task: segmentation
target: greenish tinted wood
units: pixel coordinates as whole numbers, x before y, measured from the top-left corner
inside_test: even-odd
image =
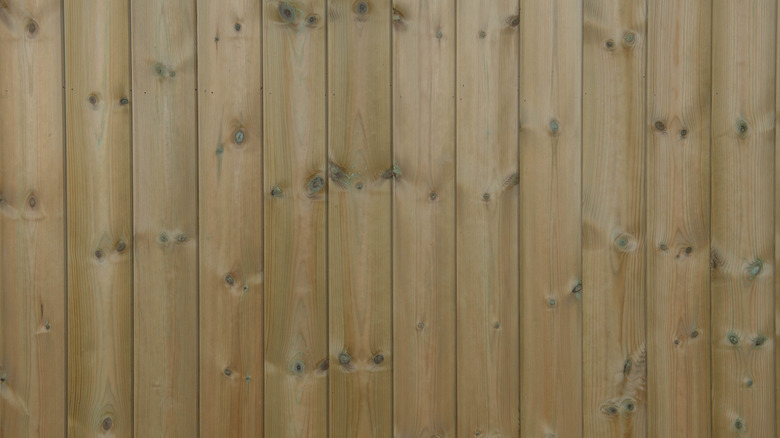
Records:
[[[198,394],[198,273],[197,248],[198,226],[198,199],[195,8],[195,0],[174,0],[168,1],[132,0],[133,153],[135,254],[134,261],[134,347],[134,412],[136,437],[198,437]]]
[[[682,2],[648,2],[648,110],[646,127],[647,153],[647,298],[648,382],[647,386],[648,436],[709,437],[711,432],[710,379],[710,333],[709,252],[710,180],[711,2],[695,0]]]
[[[0,437],[66,436],[66,351],[66,301],[65,266],[63,97],[61,4],[60,0],[0,2],[0,168]]]
[[[200,388],[199,417],[201,437],[255,438],[263,436],[263,232],[262,67],[262,19],[260,2],[247,0],[208,1],[197,0],[199,208],[199,350]]]
[[[581,235],[582,57],[582,5],[580,0],[552,2],[545,0],[523,0],[519,18],[520,40],[520,153],[519,188],[520,192],[519,239],[521,332],[521,416],[521,437],[577,437],[582,435],[582,335]]]
[[[128,1],[94,2],[83,0],[70,0],[65,3],[65,48],[67,153],[68,331],[68,435],[72,437],[133,436],[133,240],[131,108],[121,100],[130,98],[130,10]]]
[[[456,105],[457,182],[456,186],[457,274],[457,436],[517,436],[519,432],[520,374],[519,370],[518,193],[518,2],[514,0],[489,1],[457,0],[457,60]]]
[[[365,1],[329,0],[327,5],[328,29],[328,156],[329,160],[328,235],[329,319],[329,432],[333,437],[389,437],[393,435],[392,408],[392,388],[391,225],[391,179],[403,176],[392,163],[390,122],[391,96],[391,4],[389,0]]]
[[[585,437],[646,437],[646,382],[645,285],[645,145],[646,5],[644,1],[584,0],[583,57],[583,226],[583,408]]]
[[[328,427],[328,349],[326,253],[327,221],[326,171],[327,155],[325,80],[326,76],[326,49],[325,0],[315,0],[292,3],[267,0],[263,2],[264,56],[264,104],[269,110],[264,112],[264,186],[265,298],[265,435],[269,437],[316,437],[326,435]]]
[[[399,0],[393,6],[393,151],[395,161],[404,175],[395,179],[393,194],[393,347],[394,354],[393,407],[395,436],[413,437],[454,436],[456,427],[455,332],[455,106],[455,0],[439,0],[422,2],[415,0]]]
[[[770,341],[774,328],[774,240],[774,197],[771,190],[775,177],[775,111],[776,1],[759,0],[751,2],[717,1],[713,3],[712,97],[711,204],[712,432],[712,437],[756,436],[776,436],[774,415],[775,389],[774,343]]]

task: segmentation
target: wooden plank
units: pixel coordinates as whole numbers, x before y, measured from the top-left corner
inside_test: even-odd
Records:
[[[197,124],[195,61],[195,2],[191,0],[160,1],[136,0],[132,2],[133,153],[134,195],[135,265],[134,335],[135,339],[134,366],[134,428],[137,436],[198,437],[198,422],[192,420],[198,416],[198,263],[197,259],[198,209]]]
[[[585,437],[644,437],[646,433],[646,361],[644,265],[645,213],[644,166],[645,148],[645,1],[586,0],[584,4],[583,81],[583,324],[583,408]]]
[[[204,437],[262,437],[263,433],[263,219],[262,183],[262,19],[260,1],[232,0],[221,2],[197,0],[198,62],[199,205],[200,373],[200,434]]]
[[[709,218],[710,183],[711,1],[697,0],[682,2],[648,2],[648,118],[646,124],[647,156],[647,300],[648,376],[647,396],[648,436],[709,437],[711,428],[710,381]]]
[[[775,428],[776,433],[780,431],[780,377],[780,350],[777,346],[780,341],[780,275],[774,275],[774,300],[775,304],[774,325],[775,374],[775,408],[776,412],[775,417],[776,421]],[[775,202],[774,209],[775,213],[774,217],[775,235],[775,264],[774,269],[776,273],[780,267],[780,214],[777,214],[778,208],[780,204],[780,180],[775,174]],[[780,45],[780,28],[776,33],[777,39],[776,43],[775,94],[775,128],[778,124],[778,116],[780,116],[780,99],[777,95],[780,91],[780,54],[777,50]],[[780,137],[775,130],[775,173],[780,167]],[[777,23],[780,23],[780,6],[777,9]]]
[[[519,372],[518,187],[518,2],[514,0],[487,1],[457,0],[457,105],[456,109],[457,173],[456,195],[457,265],[457,435],[462,436],[518,436],[520,391]]]
[[[67,134],[68,342],[68,435],[82,437],[101,436],[108,433],[116,437],[133,436],[133,238],[131,109],[121,101],[130,97],[129,5],[127,1],[95,2],[83,0],[69,0],[65,5],[66,126]]]
[[[762,0],[747,3],[718,1],[713,3],[712,115],[711,285],[712,335],[712,437],[731,437],[744,433],[750,436],[775,436],[774,405],[774,345],[769,337],[774,330],[773,300],[774,200],[772,190],[774,178],[775,108],[776,1]]]
[[[264,112],[264,162],[265,327],[265,435],[269,437],[312,437],[324,435],[328,429],[327,304],[326,248],[327,226],[326,168],[327,154],[325,78],[326,56],[325,0],[310,0],[295,2],[264,0],[263,5],[264,51],[264,102],[269,111]]]
[[[544,0],[522,1],[519,20],[520,36],[520,161],[519,183],[520,197],[519,238],[520,242],[521,358],[521,436],[536,437],[550,436],[567,437],[582,436],[582,335],[581,234],[582,61],[582,5],[580,1],[551,2]]]
[[[328,25],[328,145],[330,189],[328,209],[329,340],[330,364],[329,430],[332,437],[392,437],[392,384],[391,229],[391,183],[387,180],[402,176],[392,162],[390,121],[391,99],[391,2],[387,0],[366,1],[329,0],[327,7]]]
[[[0,67],[0,204],[0,436],[17,437],[62,436],[66,435],[66,361],[66,303],[65,264],[63,95],[61,1],[31,1],[0,2],[0,50],[3,60]]]
[[[435,0],[424,2],[413,0],[396,0],[393,15],[393,147],[395,161],[404,175],[395,180],[393,195],[393,270],[394,436],[413,437],[454,436],[456,431],[455,328],[455,104],[455,0]]]

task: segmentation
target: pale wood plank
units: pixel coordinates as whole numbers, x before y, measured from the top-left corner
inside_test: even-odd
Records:
[[[774,300],[775,304],[774,325],[775,372],[775,406],[776,412],[775,417],[776,421],[775,428],[776,433],[780,431],[780,377],[780,348],[776,348],[780,340],[780,275],[774,275]],[[780,205],[780,180],[775,174],[775,202],[774,206],[775,216],[774,227],[775,225],[775,263],[774,268],[776,273],[780,267],[780,216],[777,212]],[[780,99],[777,95],[780,91],[780,54],[777,50],[780,45],[780,32],[776,31],[777,41],[776,41],[775,96],[775,128],[778,124],[778,117],[780,117]],[[775,173],[780,167],[780,137],[775,131]],[[777,9],[777,23],[780,23],[780,6]]]
[[[262,112],[262,19],[260,1],[232,0],[221,2],[197,0],[198,64],[199,204],[200,402],[200,433],[202,437],[263,437],[263,293]]]
[[[104,436],[107,432],[116,437],[131,437],[133,432],[133,244],[131,110],[121,99],[130,97],[129,5],[127,1],[95,2],[83,0],[68,0],[65,4],[65,46],[67,157],[68,317],[68,436],[81,437]]]
[[[389,0],[366,1],[328,0],[328,147],[330,188],[328,208],[329,332],[330,369],[329,428],[331,437],[392,437],[392,349],[391,330],[392,319],[391,296],[391,185],[389,179],[400,175],[392,166],[390,116],[391,103],[390,76],[391,66],[391,5]]]
[[[776,1],[759,0],[751,2],[713,2],[712,139],[711,272],[712,350],[712,437],[731,437],[743,434],[756,437],[775,436],[774,379],[773,307],[774,197],[771,189],[774,180],[775,108]]]
[[[327,155],[325,79],[326,57],[325,0],[311,0],[296,2],[265,0],[263,4],[264,51],[264,103],[268,110],[264,112],[264,162],[265,322],[265,435],[269,437],[316,437],[326,435],[328,418],[327,305],[326,249],[327,225],[326,169]]]
[[[198,392],[198,263],[197,258],[198,206],[197,125],[195,51],[195,0],[176,0],[161,2],[150,0],[133,0],[132,5],[133,150],[135,255],[134,350],[134,428],[137,436],[198,437]]]
[[[644,437],[646,433],[646,361],[644,265],[645,213],[644,167],[645,147],[645,1],[584,0],[583,85],[583,392],[584,437]]]
[[[393,195],[393,268],[394,433],[400,437],[454,437],[456,432],[455,327],[455,99],[455,0],[397,0],[393,14],[393,147],[395,160],[403,175],[395,180]]]
[[[710,395],[709,209],[711,54],[711,1],[697,0],[682,2],[648,2],[648,113],[645,125],[647,145],[647,252],[648,420],[648,436],[710,437],[711,416]]]
[[[66,432],[66,356],[66,302],[65,265],[63,95],[61,1],[0,1],[0,115],[0,254],[0,436],[15,437],[64,436]]]
[[[457,428],[458,436],[517,436],[519,432],[519,411],[520,393],[519,374],[518,189],[518,2],[514,0],[487,1],[457,0],[457,125],[456,129],[457,149],[456,219],[457,235]]]
[[[521,436],[534,437],[582,437],[582,335],[581,234],[582,60],[582,5],[580,1],[523,0],[519,19],[520,37],[520,179],[520,229],[521,369]]]

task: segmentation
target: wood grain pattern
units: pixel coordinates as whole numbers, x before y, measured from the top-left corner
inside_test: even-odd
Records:
[[[712,381],[712,437],[731,437],[741,434],[758,437],[776,436],[774,414],[774,346],[770,334],[774,331],[773,300],[774,231],[772,186],[775,139],[775,97],[776,2],[764,0],[746,3],[713,2],[713,37],[712,104],[712,213],[711,217]]]
[[[195,0],[166,1],[136,0],[132,2],[133,155],[134,195],[135,265],[134,334],[135,338],[134,371],[134,402],[135,432],[137,436],[198,437],[198,422],[191,420],[198,416],[198,270],[197,247],[198,225],[198,200]]]
[[[68,436],[81,437],[103,436],[108,433],[116,437],[132,437],[133,433],[133,241],[131,109],[120,100],[130,96],[129,5],[127,1],[93,2],[82,0],[69,0],[65,5],[65,52],[67,132],[68,345]]]
[[[519,435],[520,397],[519,373],[518,194],[518,19],[518,2],[513,0],[489,1],[457,0],[457,104],[456,108],[457,172],[456,194],[457,266],[457,435],[462,436],[515,436]]]
[[[63,95],[61,1],[17,1],[2,5],[0,16],[0,138],[0,437],[64,436],[66,432],[66,371],[66,303],[65,264]]]
[[[583,261],[583,408],[585,437],[646,437],[646,416],[645,257],[645,97],[645,18],[646,6],[644,1],[584,0],[583,83]]]
[[[522,3],[519,19],[520,37],[520,166],[519,181],[520,199],[519,234],[521,333],[521,436],[536,437],[552,436],[573,437],[582,436],[582,335],[581,233],[582,59],[582,6],[580,1],[527,0]]]
[[[647,236],[648,436],[710,437],[710,306],[709,293],[710,139],[711,3],[707,1],[684,2],[648,2],[648,110],[646,126],[647,154]]]
[[[395,179],[393,195],[393,274],[394,427],[396,437],[454,437],[456,432],[455,363],[455,117],[455,0],[436,0],[421,2],[414,0],[397,0],[393,14],[393,148],[395,161],[404,175]]]
[[[391,6],[389,0],[365,1],[329,0],[327,7],[328,25],[328,146],[329,168],[328,238],[330,389],[329,408],[329,428],[331,437],[392,437],[392,357],[391,214],[391,178],[402,177],[392,163],[390,122],[391,98],[390,82],[391,60]]]
[[[264,104],[269,110],[264,112],[264,161],[265,323],[265,397],[265,437],[316,437],[326,434],[328,417],[327,347],[328,343],[326,253],[327,222],[326,169],[327,151],[325,79],[326,57],[325,0],[314,0],[291,3],[268,0],[263,2],[264,51]]]
[[[202,437],[263,437],[263,243],[262,76],[262,19],[260,2],[247,0],[216,1],[197,0],[198,64],[199,203],[200,367],[200,433]]]

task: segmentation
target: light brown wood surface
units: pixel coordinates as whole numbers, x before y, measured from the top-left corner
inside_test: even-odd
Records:
[[[646,387],[647,350],[645,332],[645,152],[646,5],[644,1],[624,2],[609,0],[586,0],[583,5],[583,120],[582,183],[583,221],[582,225],[583,251],[582,263],[583,275],[583,408],[585,437],[646,437]]]
[[[134,0],[132,4],[132,67],[133,93],[131,105],[133,116],[133,175],[135,253],[134,286],[134,420],[136,436],[194,437],[198,435],[198,402],[198,333],[198,154],[197,133],[195,0],[178,0],[160,3],[146,0]]]
[[[62,14],[59,1],[18,1],[3,5],[0,11],[0,171],[0,437],[64,436],[66,432],[66,372],[66,325],[64,160],[62,46]]]
[[[404,0],[395,2],[393,13],[393,155],[402,175],[395,179],[393,190],[393,339],[394,362],[393,411],[394,436],[425,437],[453,437],[456,431],[455,356],[455,145],[455,0],[416,1]]]
[[[580,436],[582,427],[582,335],[581,219],[582,71],[582,4],[578,1],[551,2],[543,0],[533,0],[522,3],[519,19],[521,60],[538,60],[534,62],[520,62],[519,90],[520,156],[519,186],[520,210],[519,220],[521,379],[521,436]]]
[[[327,203],[326,171],[327,153],[325,80],[326,58],[325,0],[290,3],[267,0],[263,2],[263,26],[264,106],[270,110],[264,111],[264,181],[263,192],[265,219],[264,225],[265,259],[265,398],[271,402],[265,404],[265,437],[313,437],[326,433],[328,421],[328,317],[326,263]]]
[[[457,238],[457,436],[518,436],[520,400],[519,370],[518,217],[518,21],[518,3],[512,0],[490,1],[458,0],[457,31],[456,135],[457,153],[456,214]]]
[[[67,154],[67,175],[68,383],[68,436],[94,437],[108,435],[121,438],[133,436],[133,196],[132,175],[131,108],[121,101],[130,97],[131,81],[129,26],[131,21],[128,1],[95,2],[69,0],[64,11]]]
[[[776,436],[774,414],[774,345],[770,337],[774,329],[773,218],[774,210],[772,188],[775,139],[775,59],[776,3],[772,1],[741,3],[718,1],[713,3],[712,20],[713,35],[712,90],[711,208],[712,392],[712,437],[755,436]]]
[[[647,400],[648,436],[710,437],[710,310],[709,277],[710,127],[711,3],[706,1],[685,2],[648,2],[648,67],[646,136],[647,206],[647,304],[648,370]]]
[[[200,436],[245,438],[262,436],[264,427],[263,300],[264,289],[263,266],[263,199],[262,28],[261,3],[256,1],[238,0],[219,2],[199,0],[197,4],[198,78],[199,241],[199,410]]]
[[[780,281],[777,276],[780,143],[776,131],[780,85],[776,0],[657,1],[585,0],[110,0],[0,0],[0,438],[85,437],[360,437],[436,438],[771,437],[778,435]]]
[[[392,437],[392,368],[394,359],[392,355],[391,216],[391,179],[403,177],[393,163],[391,152],[391,39],[391,5],[388,0],[366,1],[329,0],[327,5],[328,27],[328,170],[329,177],[328,222],[329,345],[329,431],[331,436],[352,437]]]

